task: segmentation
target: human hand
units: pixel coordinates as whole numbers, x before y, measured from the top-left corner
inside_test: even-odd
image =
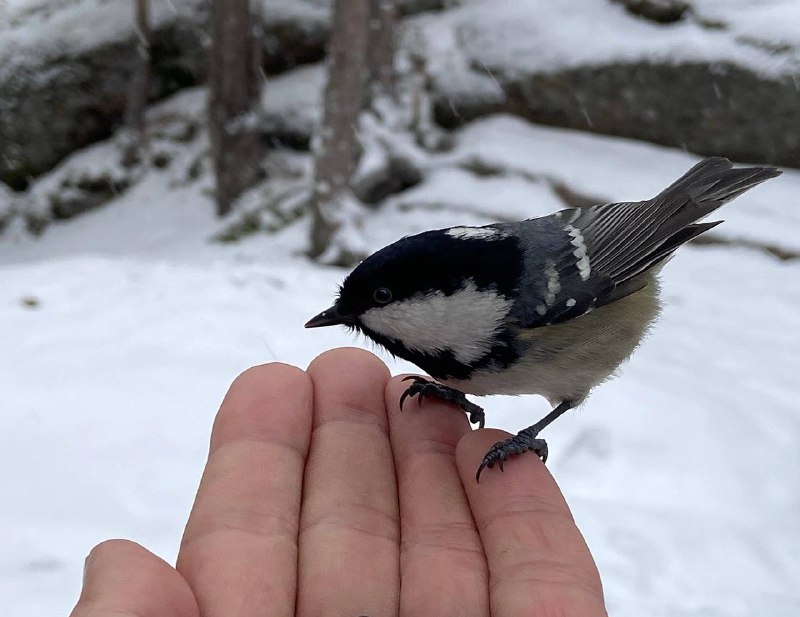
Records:
[[[279,363],[246,370],[232,385],[215,420],[208,460],[174,569],[139,545],[119,539],[101,543],[87,558],[83,592],[71,617],[132,616],[149,617],[344,616],[455,616],[459,617],[564,616],[589,617],[606,615],[599,576],[587,547],[553,478],[536,456],[522,456],[503,472],[492,470],[476,485],[474,473],[488,447],[507,435],[497,430],[472,431],[463,413],[446,404],[427,399],[422,409],[407,405],[401,414],[397,404],[407,384],[390,376],[382,362],[366,351],[340,348],[320,355],[305,372]]]

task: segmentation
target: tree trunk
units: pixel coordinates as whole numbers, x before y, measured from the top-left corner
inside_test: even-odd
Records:
[[[320,139],[315,148],[315,164],[312,206],[311,255],[318,258],[328,250],[325,261],[343,263],[352,260],[346,237],[346,229],[352,221],[354,199],[350,193],[349,184],[360,153],[357,132],[359,118],[365,102],[365,83],[367,74],[366,51],[370,0],[335,0],[333,22],[329,45],[328,62],[328,80],[324,95],[324,114]]]
[[[230,212],[234,200],[246,189],[253,185],[261,175],[261,147],[259,131],[259,107],[263,76],[260,67],[260,44],[255,34],[256,23],[251,12],[250,0],[212,0],[212,38],[209,73],[209,123],[216,181],[217,212],[220,217]]]
[[[137,37],[136,54],[137,52],[135,71],[133,76],[126,114],[126,124],[128,128],[135,132],[138,141],[143,142],[145,133],[145,110],[149,98],[150,82],[150,53],[151,37],[148,12],[148,0],[136,0],[135,9],[135,25]]]
[[[150,50],[151,42],[151,35],[148,12],[149,7],[148,0],[136,0],[134,7],[134,20],[137,39],[134,69],[130,84],[125,112],[125,130],[121,135],[122,161],[125,166],[137,165],[143,159],[143,152],[147,146],[147,140],[145,115],[150,92],[151,62]]]
[[[370,0],[370,12],[367,45],[368,79],[368,95],[371,100],[385,96],[394,99],[396,76],[394,63],[396,47],[396,30],[397,14],[395,0]]]

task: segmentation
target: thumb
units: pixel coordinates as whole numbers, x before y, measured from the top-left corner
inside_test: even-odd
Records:
[[[90,553],[85,562],[83,587],[80,597],[70,617],[101,617],[105,615],[126,614],[139,617],[200,617],[195,599],[187,583],[178,572],[163,560],[136,543],[125,540],[109,540],[98,545]]]

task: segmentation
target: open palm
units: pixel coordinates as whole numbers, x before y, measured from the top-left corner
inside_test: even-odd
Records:
[[[552,477],[536,456],[523,456],[505,468],[485,473],[479,486],[474,473],[488,447],[506,435],[494,430],[471,431],[464,414],[444,404],[426,400],[422,410],[408,405],[402,414],[397,403],[407,384],[392,378],[381,361],[363,350],[339,349],[320,355],[306,371],[275,363],[247,370],[231,386],[215,422],[207,465],[185,532],[176,569],[135,543],[113,539],[94,548],[87,560],[84,588],[72,617],[132,615],[144,617],[412,616],[461,617],[562,616],[591,617],[605,615],[601,584],[591,556]]]

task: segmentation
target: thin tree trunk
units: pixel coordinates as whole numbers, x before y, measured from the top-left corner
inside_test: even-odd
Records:
[[[132,147],[140,150],[146,143],[146,130],[145,113],[150,91],[151,63],[150,51],[151,39],[148,11],[148,0],[136,0],[135,7],[136,53],[135,68],[128,99],[128,103],[126,111],[126,125],[133,134]]]
[[[210,131],[216,180],[217,215],[223,216],[231,210],[233,201],[245,190],[254,184],[260,177],[262,151],[259,132],[259,106],[263,76],[260,67],[260,44],[255,34],[256,23],[253,17],[249,0],[211,0],[212,40],[209,73],[209,101]]]
[[[396,33],[397,13],[395,0],[370,0],[370,11],[367,46],[368,80],[368,96],[373,100],[382,96],[395,97],[395,90],[396,74],[394,65],[396,46]]]
[[[365,79],[367,75],[366,52],[370,0],[335,0],[333,22],[328,55],[328,80],[324,95],[324,114],[320,139],[316,147],[312,209],[311,254],[315,257],[322,255],[346,223],[349,215],[347,204],[352,202],[349,183],[359,157],[360,149],[356,133],[360,114],[365,103]],[[331,261],[347,261],[348,256],[340,254]]]

